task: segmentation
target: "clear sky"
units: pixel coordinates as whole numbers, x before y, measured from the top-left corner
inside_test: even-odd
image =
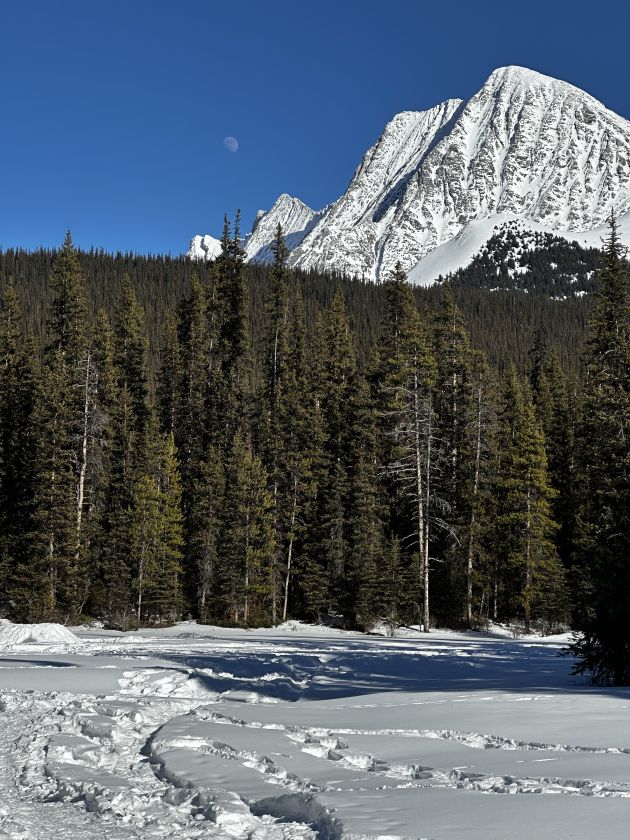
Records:
[[[220,234],[223,214],[241,208],[246,232],[258,208],[269,208],[281,191],[296,195],[316,209],[340,196],[366,149],[377,139],[385,123],[398,111],[427,108],[447,98],[471,96],[496,66],[520,64],[574,83],[630,119],[630,3],[549,0],[292,0],[0,0],[0,248],[59,245],[68,226],[79,246],[153,253],[185,251],[194,233]],[[238,141],[237,152],[225,147],[228,136]]]

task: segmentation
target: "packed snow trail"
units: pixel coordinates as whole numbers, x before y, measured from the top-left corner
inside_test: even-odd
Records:
[[[502,633],[489,634],[407,631],[393,639],[291,624],[272,630],[242,631],[182,624],[167,630],[123,634],[110,631],[75,630],[79,640],[15,644],[0,656],[0,695],[4,703],[0,773],[0,825],[5,837],[49,838],[51,824],[60,838],[209,838],[213,840],[352,840],[359,838],[431,838],[435,840],[544,840],[597,838],[605,823],[607,840],[626,840],[630,809],[630,690],[589,688],[569,676],[570,661],[557,655],[567,638],[515,640]]]
[[[41,742],[49,731],[51,705],[34,693],[3,693],[3,698],[0,702],[0,838],[14,840],[49,840],[53,837],[63,840],[70,838],[74,840],[114,839],[120,837],[117,826],[108,826],[83,808],[64,802],[41,802],[34,791],[20,792],[21,784],[20,777],[22,770],[16,745],[29,741],[41,748]]]

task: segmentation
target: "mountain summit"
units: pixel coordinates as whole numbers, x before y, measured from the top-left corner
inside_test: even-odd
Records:
[[[262,216],[248,241],[248,259],[269,260],[268,245],[279,221],[289,236],[290,262],[295,267],[333,269],[372,279],[384,279],[399,260],[408,272],[431,251],[452,239],[469,223],[502,213],[556,231],[580,231],[601,227],[612,208],[620,215],[630,208],[630,122],[615,114],[590,95],[572,85],[522,67],[512,66],[495,69],[479,91],[467,101],[450,99],[426,111],[398,113],[387,125],[378,141],[367,151],[343,196],[318,214],[290,196],[281,196],[270,212]]]

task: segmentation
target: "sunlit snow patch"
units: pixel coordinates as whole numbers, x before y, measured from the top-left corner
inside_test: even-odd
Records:
[[[31,624],[17,624],[5,623],[0,626],[0,648],[5,650],[16,646],[34,644],[56,645],[61,644],[81,645],[85,643],[63,625],[53,623]]]

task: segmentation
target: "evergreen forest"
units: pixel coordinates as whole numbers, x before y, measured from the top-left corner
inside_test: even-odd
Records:
[[[275,625],[289,618],[330,622],[368,631],[382,621],[393,631],[401,623],[476,629],[498,620],[543,633],[570,626],[579,631],[574,647],[582,669],[598,683],[630,683],[630,278],[613,217],[603,254],[597,254],[592,294],[560,300],[540,291],[492,290],[458,276],[429,289],[413,289],[400,267],[380,286],[346,277],[289,270],[282,230],[278,228],[271,266],[245,264],[238,219],[224,225],[221,254],[214,262],[77,251],[69,234],[59,251],[0,253],[0,615],[23,622],[100,620],[117,629],[164,625],[189,616],[202,622],[244,626]]]

